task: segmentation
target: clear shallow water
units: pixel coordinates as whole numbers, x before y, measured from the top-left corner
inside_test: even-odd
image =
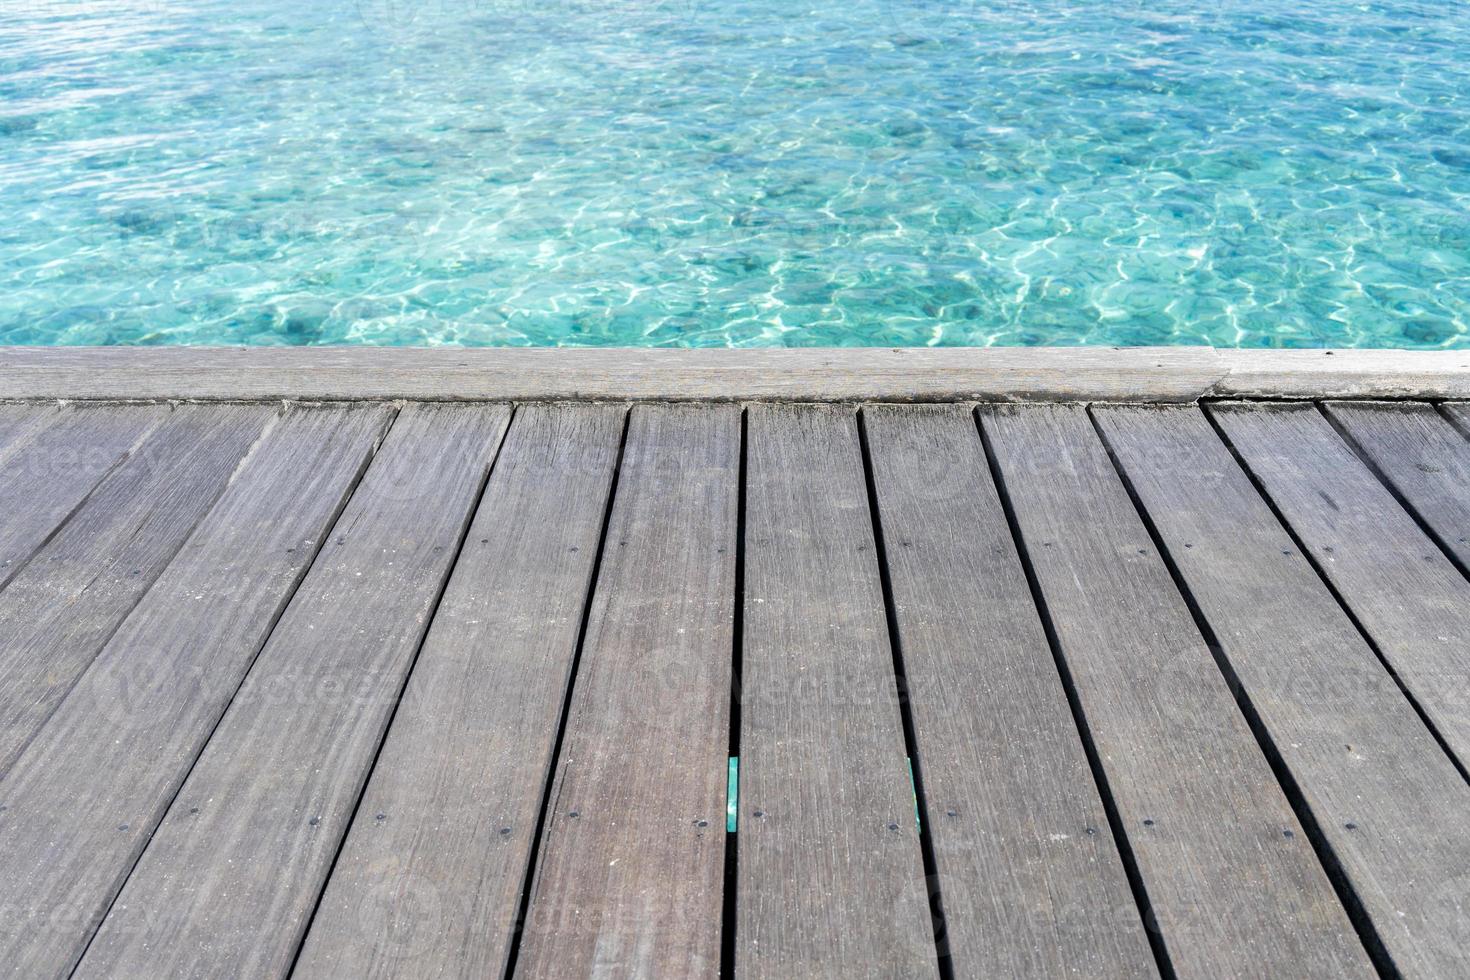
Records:
[[[1470,347],[1470,4],[1460,2],[1297,0],[1034,0],[0,0],[0,343],[280,343],[684,345],[1169,344]]]

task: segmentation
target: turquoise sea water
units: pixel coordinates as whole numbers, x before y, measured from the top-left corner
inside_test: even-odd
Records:
[[[1470,347],[1470,6],[1459,0],[1145,0],[0,0],[0,343],[304,343],[614,345],[1214,344],[1218,345]]]

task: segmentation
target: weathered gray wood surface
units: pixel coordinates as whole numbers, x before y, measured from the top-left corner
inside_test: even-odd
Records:
[[[8,914],[0,917],[0,975],[28,979],[67,976],[301,578],[365,463],[391,412],[381,408],[293,408],[273,427],[196,531],[0,782],[0,881],[5,882]]]
[[[1445,402],[1440,407],[1441,411],[1455,426],[1463,434],[1470,438],[1470,403],[1462,402]]]
[[[1466,651],[1470,651],[1470,584],[1314,406],[1227,404],[1210,408],[1229,439],[1340,596],[1463,765],[1470,765],[1470,685],[1467,681]]]
[[[1319,829],[1397,969],[1407,976],[1463,977],[1470,971],[1470,840],[1463,821],[1470,808],[1470,788],[1197,408],[1097,408],[1094,413],[1261,724],[1289,771]],[[1197,682],[1189,672],[1168,675],[1165,682],[1187,688]]]
[[[1335,402],[1323,407],[1372,463],[1378,475],[1392,487],[1436,537],[1441,546],[1458,560],[1462,568],[1470,567],[1470,441],[1430,405],[1422,403],[1365,403]]]
[[[46,417],[41,427],[14,446],[0,464],[0,527],[0,588],[10,581],[24,563],[86,497],[108,471],[141,442],[146,435],[170,413],[168,406],[122,406],[67,407]]]
[[[1290,350],[1264,349],[1222,349],[1215,352],[1221,376],[1208,394],[1220,398],[1326,399],[1333,398],[1462,398],[1470,396],[1470,350],[1422,351],[1384,349]]]
[[[863,414],[913,721],[945,924],[943,940],[956,976],[1155,976],[1154,959],[996,490],[970,408],[959,406],[868,407]]]
[[[855,413],[850,407],[751,406],[748,410],[740,797],[735,965],[741,977],[934,976],[938,965],[924,875]]]
[[[58,348],[0,347],[0,399],[226,399],[566,399],[838,401],[847,400],[932,401],[998,400],[1189,401],[1204,397],[1301,398],[1470,398],[1470,354],[1464,351],[1344,350],[1217,350],[1202,347],[1084,348],[950,348],[668,349],[262,348]]]
[[[547,781],[627,410],[620,406],[525,406],[518,410],[311,928],[294,975],[300,977],[503,976]]]
[[[1314,977],[1370,976],[1374,971],[1326,876],[1083,409],[1052,406],[982,409],[982,419],[1090,732],[1172,966],[1180,977],[1273,976]]]
[[[43,425],[48,419],[59,411],[59,407],[53,403],[0,404],[0,467],[2,467],[7,456],[17,445],[21,444]]]
[[[0,398],[364,399],[397,398],[436,400],[484,399],[781,400],[830,401],[871,399],[944,401],[1037,398],[1184,401],[1201,397],[1221,376],[1216,354],[1208,348],[1072,348],[1037,351],[1022,348],[788,349],[580,349],[319,347],[315,348],[0,348]]]
[[[398,417],[314,563],[135,867],[78,966],[75,977],[280,977],[289,970],[463,536],[511,414],[505,406],[406,406]]]
[[[963,406],[865,407],[877,515],[871,513],[854,406],[750,406],[748,533],[739,541],[740,410],[732,405],[636,405],[622,475],[614,477],[623,407],[536,403],[520,408],[478,511],[473,504],[509,409],[455,404],[449,390],[405,412],[361,485],[393,405],[0,406],[1,542],[20,554],[0,595],[0,716],[40,705],[0,782],[0,978],[110,976],[448,975],[713,974],[732,950],[734,973],[764,975],[1149,975],[1157,951],[1177,976],[1368,976],[1361,931],[1387,974],[1464,976],[1470,903],[1469,786],[1439,741],[1464,739],[1470,586],[1416,518],[1453,554],[1463,545],[1469,418],[1456,407],[1330,405],[1326,410],[1376,464],[1370,469],[1317,407],[985,407],[990,461]],[[732,645],[743,634],[741,824],[731,865],[722,827]],[[904,754],[912,749],[925,788],[925,834],[917,834]],[[932,935],[930,887],[944,896],[949,932]],[[912,699],[896,706],[892,628]],[[1107,431],[1149,527],[1092,425]],[[1033,568],[1046,608],[1034,610],[1026,573]],[[883,551],[894,620],[885,616]]]
[[[137,451],[110,472],[60,530],[34,556],[0,594],[0,774],[64,695],[114,630],[167,565],[202,516],[216,500],[246,452],[278,411],[273,406],[184,406],[175,410],[146,438]]]
[[[741,413],[734,407],[634,407],[551,801],[516,973],[519,977],[622,976],[716,977],[719,972],[725,843],[725,813],[736,567]]]

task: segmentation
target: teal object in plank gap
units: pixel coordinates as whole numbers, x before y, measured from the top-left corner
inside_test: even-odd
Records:
[[[736,833],[738,824],[738,772],[739,762],[738,757],[730,757],[728,761],[727,776],[727,802],[726,813],[727,833]]]

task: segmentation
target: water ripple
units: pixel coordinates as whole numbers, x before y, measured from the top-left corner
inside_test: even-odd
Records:
[[[1470,347],[1470,4],[1325,0],[1285,12],[1275,0],[1119,0],[785,0],[0,0],[0,343],[311,343],[716,346],[1207,343],[1228,346]]]

